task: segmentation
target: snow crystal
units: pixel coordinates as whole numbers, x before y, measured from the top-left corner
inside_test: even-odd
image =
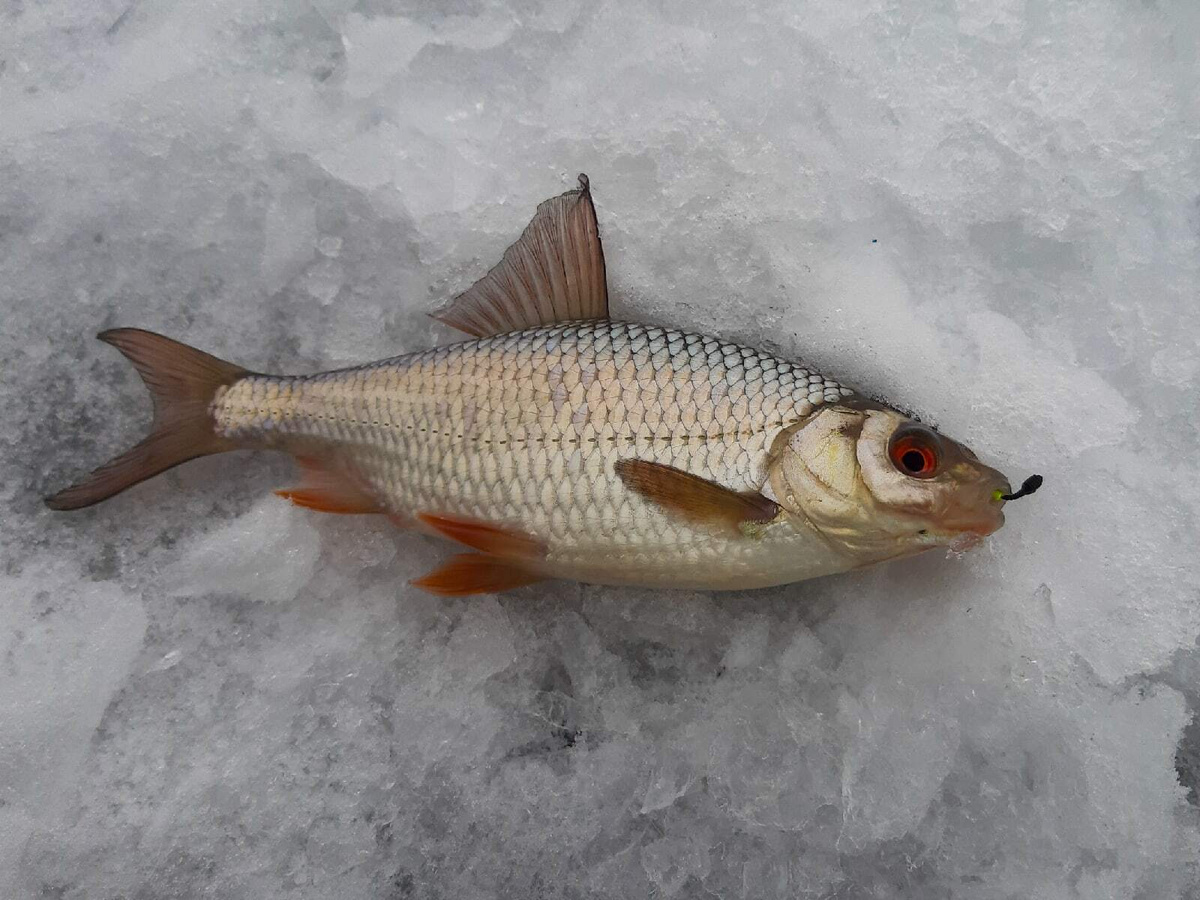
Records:
[[[1200,425],[1200,178],[1195,147],[1200,111],[1200,5],[1181,2],[1063,4],[1058,2],[625,4],[554,0],[475,2],[11,2],[0,14],[0,573],[0,897],[735,897],[1174,898],[1200,895]],[[440,601],[407,585],[451,550],[372,517],[317,516],[270,495],[295,477],[281,458],[241,453],[195,461],[87,512],[51,514],[38,499],[136,440],[150,405],[128,364],[90,336],[118,324],[159,330],[259,371],[310,372],[420,349],[448,336],[424,312],[482,275],[543,199],[571,186],[578,171],[592,178],[617,314],[713,332],[799,358],[940,425],[1018,481],[1040,471],[1046,487],[1009,508],[1007,527],[960,560],[934,554],[787,588],[721,596],[543,584],[500,596]]]

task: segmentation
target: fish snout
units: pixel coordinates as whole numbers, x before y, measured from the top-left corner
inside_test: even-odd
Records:
[[[960,489],[939,521],[939,527],[955,544],[962,543],[973,546],[1003,526],[1005,520],[1003,510],[1006,501],[1000,496],[1011,493],[1011,483],[997,471],[988,469],[982,477]]]

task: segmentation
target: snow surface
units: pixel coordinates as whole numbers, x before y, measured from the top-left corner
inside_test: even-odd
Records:
[[[629,4],[584,0],[12,1],[0,7],[0,367],[0,898],[433,898],[437,897],[1162,898],[1200,895],[1200,563],[1200,303],[1200,6],[1191,0],[865,2]],[[38,499],[136,440],[150,406],[131,368],[91,335],[116,324],[150,327],[262,371],[305,372],[388,356],[450,337],[422,313],[484,272],[542,199],[569,187],[582,170],[593,181],[618,314],[715,332],[796,356],[932,419],[1018,480],[1041,471],[1043,492],[1011,507],[1007,528],[962,560],[933,555],[802,585],[741,595],[680,594],[548,584],[497,597],[435,600],[405,585],[449,550],[371,519],[316,516],[269,495],[291,477],[285,459],[244,453],[194,462],[89,512],[51,514]]]

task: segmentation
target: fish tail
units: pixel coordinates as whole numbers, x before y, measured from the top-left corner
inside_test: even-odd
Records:
[[[190,459],[237,449],[235,442],[216,434],[212,408],[223,389],[249,373],[245,369],[163,336],[139,329],[123,328],[103,331],[97,338],[114,346],[132,362],[152,395],[155,414],[150,434],[130,450],[99,467],[84,480],[45,499],[47,506],[55,510],[71,510],[93,505],[151,477]]]

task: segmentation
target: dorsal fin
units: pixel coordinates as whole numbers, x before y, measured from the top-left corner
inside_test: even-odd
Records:
[[[430,314],[435,318],[470,335],[481,337],[573,320],[608,318],[608,303],[605,265],[596,216],[586,175],[579,175],[579,188],[542,202],[518,241],[508,248],[499,263],[469,289],[446,306]]]

